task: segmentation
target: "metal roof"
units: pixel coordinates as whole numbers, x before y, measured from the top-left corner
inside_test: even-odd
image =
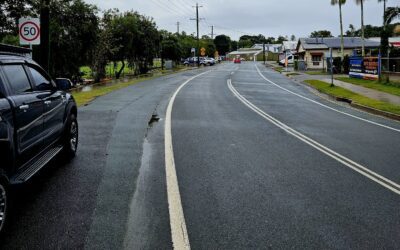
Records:
[[[341,46],[341,38],[339,37],[335,37],[331,38],[300,38],[300,42],[304,49],[321,49],[336,48],[340,48]],[[362,39],[359,37],[344,37],[344,48],[347,49],[353,49],[362,47]],[[364,43],[366,48],[377,48],[380,46],[380,42],[375,41],[367,39],[365,39]]]

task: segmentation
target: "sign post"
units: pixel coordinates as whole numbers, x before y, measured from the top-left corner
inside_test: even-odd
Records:
[[[41,35],[40,26],[40,20],[41,19],[37,18],[24,17],[19,19],[19,35],[20,45],[29,45],[31,50],[31,57],[32,55],[32,45],[40,45],[40,33]]]

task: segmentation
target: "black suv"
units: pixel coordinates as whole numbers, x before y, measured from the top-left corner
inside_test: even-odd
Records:
[[[77,149],[78,139],[77,106],[72,96],[56,84],[41,67],[27,56],[31,50],[23,48],[0,44],[0,166],[0,233],[3,228],[7,218],[10,194],[9,189],[10,185],[24,183],[33,176],[52,159],[61,152],[68,158],[74,157]]]

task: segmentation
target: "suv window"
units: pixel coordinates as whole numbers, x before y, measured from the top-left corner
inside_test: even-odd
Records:
[[[47,90],[51,90],[53,86],[52,85],[51,80],[47,78],[49,77],[43,75],[40,71],[32,67],[28,66],[30,70],[33,79],[34,85],[35,85],[37,90],[42,91]]]
[[[25,71],[22,65],[3,65],[3,70],[11,86],[10,86],[13,93],[14,94],[19,94],[27,92],[32,91],[32,89]]]

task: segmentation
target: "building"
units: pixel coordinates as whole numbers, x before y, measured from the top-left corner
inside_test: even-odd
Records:
[[[303,61],[307,70],[327,70],[327,60],[330,56],[330,50],[332,47],[332,54],[333,58],[341,56],[340,52],[341,48],[341,37],[333,37],[331,38],[300,38],[297,44],[296,49],[299,61]],[[344,37],[344,55],[353,55],[355,50],[361,50],[362,46],[362,39],[358,37]],[[367,39],[365,39],[365,48],[367,52],[371,51],[373,49],[378,49],[380,46],[380,42]]]
[[[252,60],[250,61],[256,60],[260,61],[263,57],[263,44],[255,44],[250,48],[241,48],[236,51],[233,51],[226,55],[230,59],[231,59],[238,57],[242,58],[246,60]],[[274,58],[274,55],[277,55],[281,52],[282,46],[281,44],[265,44],[266,58],[266,59],[273,60],[270,58]]]

